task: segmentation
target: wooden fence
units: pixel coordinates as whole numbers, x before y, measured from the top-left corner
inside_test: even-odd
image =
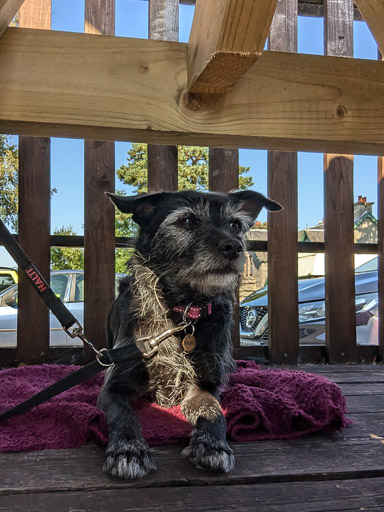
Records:
[[[221,120],[211,123],[222,131],[216,135],[213,128],[204,133],[188,128],[188,116],[195,122],[200,110],[199,96],[188,97],[195,105],[179,105],[183,126],[177,131],[157,130],[151,125],[129,128],[129,122],[109,120],[107,111],[99,113],[101,121],[87,119],[88,112],[71,124],[64,113],[40,118],[28,113],[28,104],[40,101],[32,82],[24,84],[26,93],[21,100],[19,119],[11,120],[0,106],[0,133],[20,133],[20,204],[19,241],[45,276],[49,278],[49,246],[85,246],[85,300],[84,315],[85,333],[99,349],[105,345],[104,319],[106,310],[114,295],[114,207],[102,200],[104,192],[114,190],[114,142],[85,140],[85,212],[84,237],[50,237],[50,139],[24,135],[51,135],[124,140],[145,140],[158,145],[148,145],[148,190],[177,190],[177,146],[161,145],[168,142],[219,145],[228,147],[210,149],[209,170],[209,190],[223,192],[238,187],[239,149],[227,149],[245,144],[251,147],[271,147],[268,156],[268,194],[285,206],[284,212],[268,217],[268,242],[249,242],[249,250],[268,251],[269,299],[269,360],[275,364],[326,361],[344,363],[382,358],[384,346],[384,266],[382,257],[384,246],[384,227],[379,216],[379,245],[359,246],[353,241],[353,157],[334,153],[324,154],[325,202],[325,244],[297,243],[297,153],[280,151],[297,149],[348,151],[355,147],[362,153],[384,154],[383,137],[365,137],[357,119],[362,141],[356,143],[352,135],[341,134],[338,141],[328,134],[329,127],[316,126],[320,133],[292,135],[289,131],[297,132],[294,121],[285,130],[276,116],[271,133],[263,133],[263,120],[259,133],[258,120],[228,134]],[[354,19],[362,19],[352,0],[311,1],[279,0],[270,28],[268,43],[274,62],[255,66],[262,77],[283,77],[293,69],[285,83],[296,80],[292,87],[300,87],[315,112],[321,103],[313,92],[318,72],[326,75],[332,86],[337,87],[345,73],[359,74],[368,81],[373,73],[384,81],[381,63],[361,64],[362,70],[351,60],[345,60],[334,68],[327,61],[300,57],[301,61],[272,52],[297,52],[297,14],[324,16],[326,56],[352,57],[352,27]],[[299,347],[297,268],[298,252],[323,252],[326,259],[326,276],[327,338],[326,347]],[[39,363],[55,357],[55,350],[49,348],[48,313],[21,276],[19,290],[18,336],[17,349],[0,349],[0,364],[12,364],[16,362]],[[355,330],[354,278],[353,252],[379,252],[380,339],[378,347],[356,347]],[[0,35],[4,28],[4,20],[22,4],[20,12],[20,27],[49,29],[51,20],[51,0],[3,0],[0,4]],[[149,0],[149,39],[178,41],[178,0]],[[85,33],[114,35],[115,0],[85,0]],[[32,32],[24,31],[25,44],[41,46],[43,67],[50,44],[74,48],[73,62],[80,66],[76,60],[76,44],[81,45],[80,35],[57,34],[56,39],[46,43],[44,33],[38,33],[36,44]],[[365,109],[347,89],[352,104],[338,103],[334,111],[334,122],[340,122]],[[260,356],[263,348],[240,346],[238,324],[234,330],[235,353],[238,358]],[[3,45],[23,44],[15,30],[6,32],[0,43],[0,69],[9,71],[2,59]],[[378,158],[378,200],[380,213],[384,206],[384,159]],[[177,75],[177,62],[185,50],[183,45],[164,44],[163,51],[172,53],[176,68],[168,71]],[[384,89],[375,79],[361,94],[382,96]],[[96,57],[91,79],[96,83],[103,77],[103,64]],[[375,120],[377,131],[384,125],[384,112],[378,107]],[[120,43],[102,41],[109,52],[120,51]],[[238,107],[252,119],[253,111],[236,98]],[[88,39],[85,51],[98,52],[97,42]],[[140,54],[140,43],[136,41],[130,56]],[[273,106],[264,112],[267,119],[275,117]],[[208,110],[216,116],[219,108],[214,101]],[[143,45],[145,62],[153,46]],[[56,102],[67,91],[56,90]],[[15,70],[3,75],[5,84]],[[317,119],[309,117],[308,128]],[[359,1],[360,6],[370,2]],[[196,3],[186,0],[179,3]],[[94,204],[104,205],[95,209]]]

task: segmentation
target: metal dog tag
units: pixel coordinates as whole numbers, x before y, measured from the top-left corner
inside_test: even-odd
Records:
[[[186,334],[182,341],[182,345],[184,349],[186,352],[190,352],[194,350],[196,346],[196,340],[193,334]]]

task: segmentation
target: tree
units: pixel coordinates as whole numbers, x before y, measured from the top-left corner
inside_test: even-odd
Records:
[[[133,221],[131,215],[127,215],[120,212],[116,212],[115,221],[115,237],[135,237],[138,231],[138,226]],[[133,249],[129,247],[126,248],[120,248],[116,249],[115,254],[115,266],[116,272],[121,273],[127,273],[127,263],[133,251]]]
[[[179,146],[178,151],[178,177],[179,189],[192,189],[202,191],[208,189],[208,172],[209,150],[207,147],[188,146]],[[117,171],[118,178],[124,183],[136,187],[136,192],[147,192],[147,145],[140,143],[133,143],[131,148],[128,152],[127,161],[127,165],[122,165]],[[239,185],[242,190],[251,187],[253,183],[252,177],[243,175],[249,172],[250,168],[240,166],[239,173]]]
[[[3,221],[10,226],[12,230],[17,231],[18,200],[18,149],[16,145],[12,144],[11,138],[4,135],[0,135],[0,188],[1,192],[0,199],[0,215]]]
[[[63,270],[67,269],[80,270],[84,269],[84,252],[82,248],[60,247],[51,247],[51,270]],[[73,231],[73,227],[71,225],[67,227],[56,228],[54,231],[54,235],[76,235],[77,233]]]

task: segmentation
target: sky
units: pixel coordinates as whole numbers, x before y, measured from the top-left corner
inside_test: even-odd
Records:
[[[51,138],[51,187],[57,189],[51,200],[51,232],[56,228],[71,225],[78,235],[83,234],[84,212],[84,189],[83,184],[84,144],[82,140]],[[323,155],[319,153],[302,153],[298,154],[298,213],[299,229],[312,226],[323,219]],[[148,38],[148,3],[141,0],[116,0],[116,36]],[[366,196],[368,201],[374,201],[373,214],[377,217],[377,157],[356,155],[354,162],[354,200],[359,195]],[[84,32],[84,0],[52,0],[52,29],[75,32]],[[298,21],[298,52],[322,55],[324,44],[324,32],[323,18],[305,17],[299,16]],[[267,195],[267,151],[261,150],[240,149],[240,165],[249,167],[254,183],[253,189]],[[377,60],[377,46],[365,22],[354,22],[354,57]],[[180,41],[187,43],[192,22],[194,6],[180,5]],[[130,142],[115,142],[115,169],[126,163]],[[0,253],[0,265],[15,266],[2,247]],[[134,189],[123,184],[116,178],[116,188],[130,195]],[[258,219],[263,222],[267,220],[266,212],[262,212]]]

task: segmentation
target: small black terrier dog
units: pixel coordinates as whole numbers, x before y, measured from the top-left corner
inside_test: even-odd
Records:
[[[120,211],[133,214],[133,220],[141,226],[135,249],[129,263],[129,275],[121,281],[119,294],[111,308],[108,319],[109,347],[124,347],[138,351],[131,362],[113,365],[108,371],[99,399],[99,406],[106,414],[109,436],[104,471],[125,479],[141,478],[156,467],[130,403],[144,394],[149,394],[152,400],[165,408],[179,404],[186,419],[194,426],[189,446],[182,452],[198,466],[207,470],[229,472],[234,466],[233,452],[226,440],[226,423],[219,404],[219,388],[228,373],[234,370],[235,366],[231,353],[231,327],[234,296],[244,261],[244,247],[243,234],[252,227],[257,216],[263,207],[274,212],[282,208],[278,203],[254,191],[240,191],[224,194],[178,191],[125,197],[108,194]]]

